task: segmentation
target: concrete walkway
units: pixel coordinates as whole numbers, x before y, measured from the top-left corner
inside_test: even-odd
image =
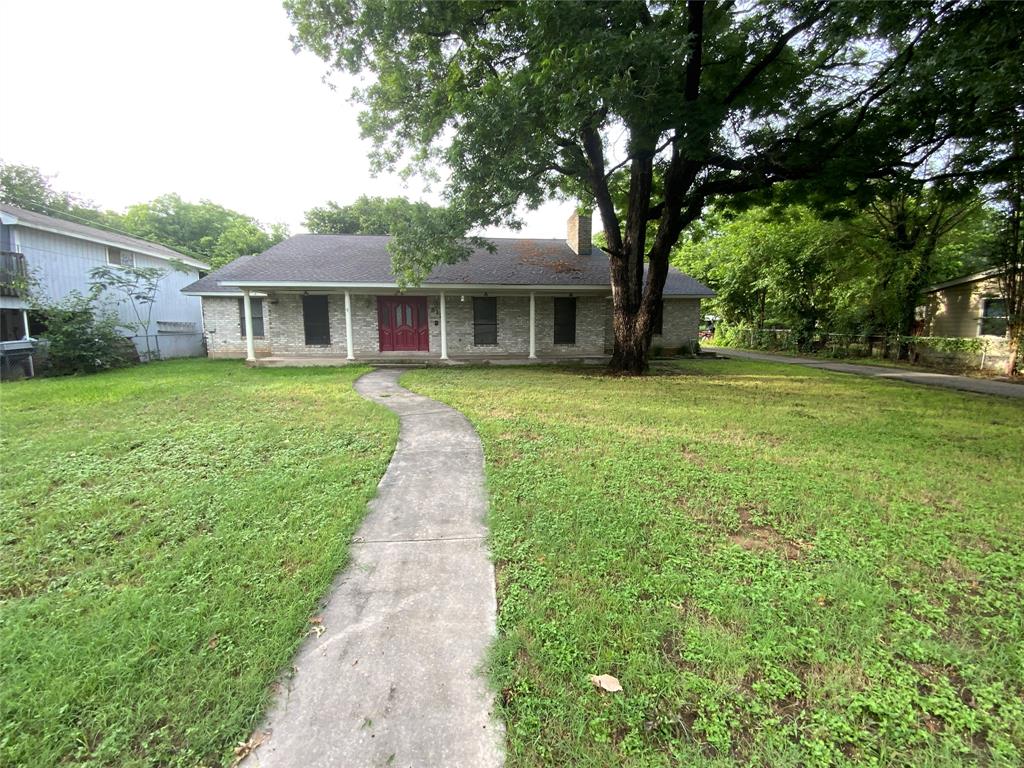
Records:
[[[837,372],[940,387],[951,389],[985,394],[1024,398],[1024,385],[964,376],[849,363],[836,362],[810,358],[776,355],[727,348],[701,347],[724,357],[740,359],[802,365]]]
[[[294,660],[295,674],[287,681],[261,730],[270,733],[242,765],[272,768],[403,766],[492,767],[503,763],[503,730],[492,714],[493,696],[480,669],[495,631],[494,573],[484,539],[486,502],[481,441],[462,414],[436,401],[410,393],[396,384],[401,371],[380,369],[361,377],[354,386],[360,394],[400,414],[399,443],[367,516],[352,544],[352,561],[333,586],[322,616],[322,634],[309,637]]]

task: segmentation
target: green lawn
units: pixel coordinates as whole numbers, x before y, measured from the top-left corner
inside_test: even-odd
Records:
[[[251,370],[236,362],[191,361],[165,362],[97,376],[4,384],[0,389],[3,457],[0,532],[0,765],[51,766],[59,764],[119,766],[230,764],[233,746],[257,723],[273,682],[309,629],[308,618],[346,558],[347,544],[391,456],[397,429],[395,416],[357,397],[350,385],[365,369]]]
[[[500,606],[494,673],[509,734],[509,766],[816,765],[1020,765],[1024,748],[1024,403],[877,381],[790,366],[730,361],[692,361],[640,380],[612,378],[579,369],[489,368],[414,371],[404,377],[405,385],[462,409],[477,426],[485,445]],[[602,672],[618,676],[625,692],[601,695],[587,679]]]

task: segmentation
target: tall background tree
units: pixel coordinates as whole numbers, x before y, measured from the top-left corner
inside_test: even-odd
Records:
[[[165,194],[151,201],[130,206],[121,217],[121,224],[124,230],[137,236],[152,240],[189,253],[198,254],[215,268],[223,265],[242,255],[261,252],[288,236],[287,228],[280,224],[265,226],[255,219],[207,200],[194,203],[186,201],[176,194]]]
[[[715,209],[700,226],[687,233],[673,252],[673,264],[714,288],[718,295],[707,303],[707,310],[729,322],[759,330],[781,328],[794,332],[792,341],[805,350],[817,334],[893,338],[908,334],[912,325],[920,287],[991,266],[994,241],[999,225],[998,211],[975,197],[960,201],[952,210],[928,198],[915,200],[894,199],[888,194],[860,209],[845,205],[822,211],[801,205],[759,206],[743,210]]]
[[[437,261],[461,258],[457,237],[475,226],[517,223],[515,209],[560,194],[597,205],[610,258],[614,339],[613,370],[642,373],[673,247],[687,227],[700,220],[709,201],[757,192],[787,180],[814,180],[819,190],[848,193],[849,187],[914,164],[950,135],[978,135],[986,120],[1005,106],[992,79],[1019,77],[1012,68],[1024,69],[1017,35],[1021,6],[957,2],[872,4],[813,2],[710,3],[598,2],[439,2],[419,4],[395,0],[286,0],[298,42],[341,70],[370,73],[373,82],[356,94],[366,106],[361,126],[375,144],[378,167],[426,171],[445,166],[449,232],[443,239],[431,231],[433,247],[416,249],[395,238],[393,257],[399,270],[421,276]],[[966,154],[960,172],[985,157],[980,141]],[[615,205],[612,178],[624,174],[625,200]]]
[[[42,214],[65,218],[83,223],[92,223],[100,225],[116,222],[117,214],[102,211],[93,203],[68,192],[57,189],[54,185],[53,178],[42,173],[40,169],[33,166],[9,163],[0,160],[0,201]]]
[[[1024,333],[1024,171],[1019,166],[1009,171],[997,189],[997,200],[1001,209],[999,228],[993,251],[993,263],[999,271],[998,278],[1006,310],[1009,353],[1005,371],[1007,375],[1015,375],[1019,361],[1021,337]],[[1015,152],[1020,152],[1024,131],[1024,107],[1023,107],[1011,132],[1011,144]]]
[[[740,212],[716,211],[705,217],[705,231],[691,233],[676,247],[672,263],[716,289],[717,296],[706,305],[710,312],[731,323],[744,324],[760,330],[776,326],[796,331],[798,345],[803,345],[818,331],[854,326],[861,320],[863,291],[858,290],[866,255],[861,237],[846,221],[825,219],[806,207],[792,206],[780,209],[758,207]]]
[[[349,205],[340,205],[333,201],[328,201],[325,205],[312,208],[305,212],[304,226],[313,234],[349,234],[382,235],[391,234],[400,222],[414,216],[417,209],[430,207],[423,203],[414,203],[402,197],[385,198],[362,195]]]

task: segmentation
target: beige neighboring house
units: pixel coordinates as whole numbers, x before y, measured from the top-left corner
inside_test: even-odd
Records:
[[[991,269],[934,285],[924,290],[918,312],[923,323],[921,331],[922,335],[961,338],[990,337],[994,340],[1005,339],[1007,334],[1007,310],[999,282],[1000,269]]]
[[[920,335],[926,336],[960,338],[980,338],[987,341],[983,364],[987,368],[999,369],[1005,362],[1008,349],[1007,305],[999,282],[1000,269],[995,268],[961,277],[928,287],[923,292],[917,311]]]
[[[569,221],[567,239],[490,238],[492,249],[476,249],[465,261],[437,266],[420,285],[403,291],[392,274],[387,235],[296,235],[259,254],[239,259],[182,289],[183,294],[201,297],[208,356],[245,358],[258,365],[333,364],[350,360],[440,359],[445,360],[517,359],[605,359],[612,348],[609,255],[591,243],[591,218],[574,215]],[[696,351],[702,299],[715,295],[706,285],[670,268],[652,342],[656,354]]]

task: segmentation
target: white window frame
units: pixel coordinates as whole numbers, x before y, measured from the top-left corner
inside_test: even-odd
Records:
[[[118,248],[111,246],[106,246],[106,260],[108,265],[122,267],[136,267],[136,256],[134,252],[124,249]],[[119,260],[112,260],[112,251],[116,251],[119,255]],[[124,262],[127,256],[128,263]]]

